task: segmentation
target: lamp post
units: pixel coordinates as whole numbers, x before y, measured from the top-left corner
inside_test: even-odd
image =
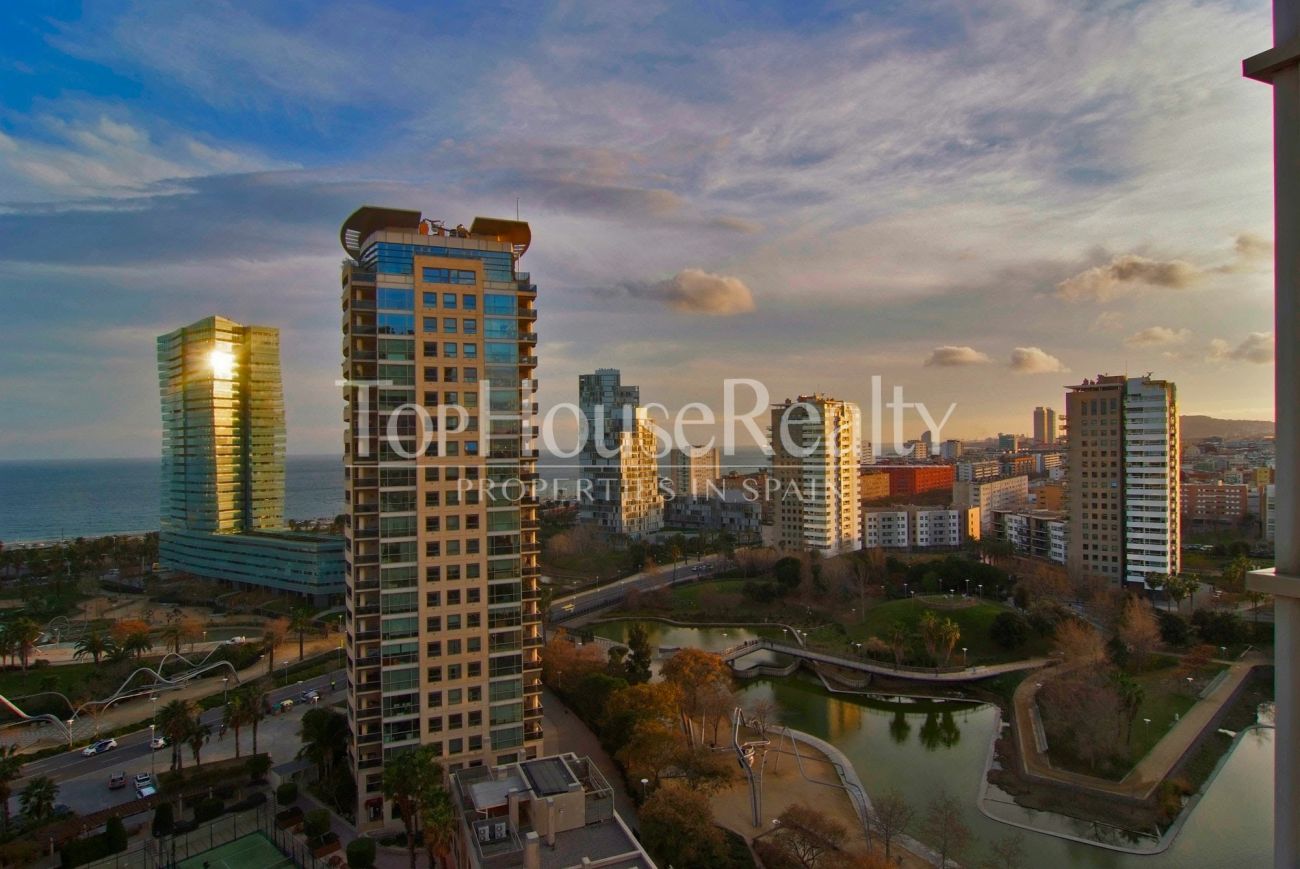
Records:
[[[963,668],[967,668],[967,655],[968,647],[962,647],[963,657]]]
[[[75,716],[66,720],[67,730],[68,745],[71,749],[73,745],[73,733],[72,731],[75,720]]]
[[[983,595],[983,584],[979,584],[978,588],[979,590],[979,596],[982,601]]]
[[[965,593],[967,597],[969,597],[970,581],[969,577],[965,581],[965,587],[966,585]]]
[[[155,732],[155,724],[151,723],[149,726],[150,734],[150,742],[149,746],[151,762],[151,776],[155,775],[156,771],[155,764],[155,758],[156,752],[154,748]]]
[[[643,803],[647,798],[647,791],[649,780],[644,777],[640,779],[640,783],[642,788],[642,793]]]
[[[289,683],[289,675],[288,671],[289,667],[289,662],[285,661],[282,666],[284,675],[284,684],[286,688]]]
[[[228,685],[229,677],[225,675],[222,680],[223,684],[223,705],[228,705]]]

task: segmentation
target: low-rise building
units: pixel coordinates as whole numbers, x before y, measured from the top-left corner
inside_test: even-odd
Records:
[[[986,460],[969,460],[957,462],[955,466],[955,480],[960,481],[979,481],[995,479],[1001,476],[1001,464],[996,460],[988,459]]]
[[[993,512],[999,510],[1023,509],[1028,503],[1028,476],[1018,476],[982,481],[959,481],[953,486],[953,504],[960,507],[978,507],[981,512],[982,533],[993,534]]]
[[[1045,510],[1017,511],[995,510],[993,518],[993,524],[997,538],[1009,542],[1018,554],[1047,559],[1062,565],[1066,563],[1068,542],[1068,521],[1065,512]]]
[[[890,496],[895,498],[951,489],[954,482],[954,469],[953,465],[937,464],[923,465],[877,465],[876,469],[881,473],[888,474],[890,481]]]
[[[1037,472],[1037,463],[1035,455],[1023,454],[1004,455],[1000,461],[1001,476],[1008,476],[1028,475]]]
[[[614,808],[614,790],[591,760],[571,753],[543,757],[491,768],[477,765],[450,774],[452,799],[460,823],[451,861],[459,869],[569,869],[573,867],[617,867],[621,869],[655,869],[656,865]]]
[[[977,508],[931,507],[907,505],[868,509],[863,511],[863,539],[865,548],[922,549],[959,547],[968,541],[980,539],[980,512]]]
[[[761,495],[755,496],[740,488],[711,488],[697,496],[678,495],[665,501],[665,524],[674,528],[702,531],[715,531],[731,533],[738,541],[757,540],[760,534]]]
[[[1057,511],[1064,510],[1066,489],[1064,482],[1048,480],[1031,482],[1029,492],[1029,502],[1035,509]]]
[[[859,474],[859,496],[863,503],[889,497],[891,493],[891,479],[889,475],[876,470]]]
[[[1242,522],[1248,511],[1249,486],[1243,484],[1187,482],[1181,486],[1181,500],[1180,509],[1183,522],[1201,525],[1232,524]]]

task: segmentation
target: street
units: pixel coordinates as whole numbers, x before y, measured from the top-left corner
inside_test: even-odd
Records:
[[[150,734],[147,723],[142,729],[116,737],[118,748],[90,757],[82,757],[80,748],[25,764],[22,778],[13,784],[10,811],[18,813],[18,795],[29,778],[39,775],[49,776],[59,785],[58,803],[67,805],[79,814],[87,814],[134,800],[136,796],[130,780],[141,772],[162,773],[170,767],[171,746],[153,752],[149,747]],[[289,712],[266,716],[258,727],[259,750],[270,753],[275,764],[291,760],[300,746],[298,732],[302,715],[311,704],[296,703]],[[270,691],[266,695],[272,706],[285,699],[295,699],[304,691],[315,689],[322,693],[320,704],[327,705],[344,700],[346,685],[345,670],[340,670]],[[217,737],[225,707],[217,707],[203,712],[201,720],[212,727],[212,736],[201,753],[204,763],[233,757],[235,753],[234,731],[228,730],[222,739]],[[116,790],[108,789],[109,776],[118,771],[127,773],[127,787]],[[251,728],[245,726],[241,731],[241,755],[251,754]],[[193,765],[193,756],[188,747],[183,747],[183,760],[186,767]],[[337,690],[329,692],[331,679],[335,680]]]
[[[578,592],[553,599],[550,610],[550,620],[557,621],[573,616],[621,604],[630,590],[648,591],[690,580],[696,580],[709,576],[721,560],[721,556],[711,555],[690,563],[661,566],[650,572],[639,573],[600,587]],[[701,566],[708,567],[706,571],[696,571]]]

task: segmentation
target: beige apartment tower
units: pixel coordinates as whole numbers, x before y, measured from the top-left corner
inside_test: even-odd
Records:
[[[1054,408],[1039,406],[1034,409],[1033,416],[1033,425],[1034,439],[1037,444],[1054,444],[1058,438],[1058,427],[1057,414]]]
[[[1068,538],[1067,565],[1072,577],[1099,576],[1119,585],[1127,583],[1144,584],[1149,576],[1180,572],[1180,436],[1175,384],[1146,377],[1102,375],[1069,388],[1065,401],[1068,436]]]
[[[538,586],[537,506],[529,485],[537,478],[533,423],[537,288],[517,266],[532,237],[526,222],[477,217],[468,228],[425,219],[416,211],[363,206],[343,224],[342,298],[348,518],[346,560],[348,707],[358,794],[358,825],[365,830],[393,824],[393,809],[381,795],[384,763],[421,745],[433,745],[448,771],[512,763],[536,757],[541,745],[540,620]]]
[[[659,481],[657,440],[646,410],[640,406],[638,386],[622,384],[620,370],[610,368],[579,376],[579,406],[584,418],[585,437],[580,450],[581,478],[579,492],[580,519],[606,532],[638,538],[662,530],[664,522],[664,498]]]
[[[675,447],[670,450],[668,458],[667,476],[670,482],[674,497],[705,496],[709,490],[709,484],[721,477],[718,447],[696,447],[688,444],[682,447]]]
[[[778,545],[785,549],[814,550],[828,556],[858,550],[862,545],[859,494],[860,414],[856,404],[813,393],[771,408],[772,475],[775,481],[775,527]]]

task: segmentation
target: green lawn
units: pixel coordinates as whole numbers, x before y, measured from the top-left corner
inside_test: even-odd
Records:
[[[0,694],[12,699],[45,691],[57,691],[71,697],[77,695],[88,682],[97,669],[92,662],[30,668],[25,672],[19,669],[0,672]]]
[[[853,642],[864,642],[873,635],[884,639],[892,623],[901,622],[915,630],[925,610],[934,610],[939,617],[953,619],[962,633],[952,657],[952,665],[961,664],[961,647],[967,647],[967,661],[971,664],[998,663],[1045,655],[1051,651],[1051,640],[1034,635],[1021,649],[1007,650],[993,642],[989,636],[989,628],[998,614],[1008,610],[1000,605],[984,602],[963,608],[946,608],[928,605],[922,600],[911,598],[880,603],[869,607],[863,620],[845,623],[843,635],[832,624],[810,633],[809,640],[813,645],[842,652]],[[924,652],[918,640],[914,645],[917,651]]]
[[[740,579],[726,579],[721,580],[689,584],[676,587],[671,590],[671,600],[674,609],[698,610],[701,605],[701,595],[731,594],[740,595],[746,580]]]

